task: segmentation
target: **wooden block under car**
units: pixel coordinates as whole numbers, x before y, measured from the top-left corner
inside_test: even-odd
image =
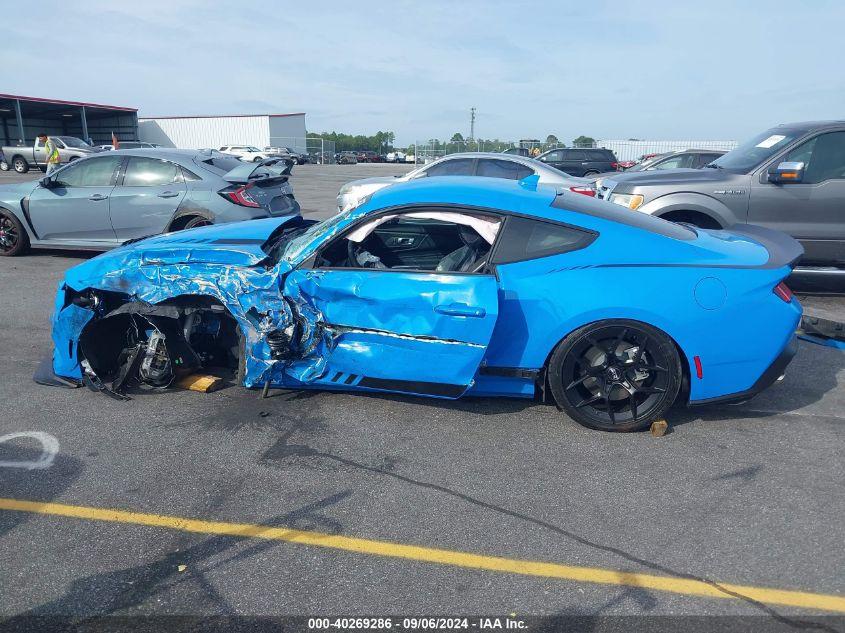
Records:
[[[208,393],[224,387],[224,379],[220,377],[212,375],[192,374],[182,378],[176,383],[179,388],[206,393]]]

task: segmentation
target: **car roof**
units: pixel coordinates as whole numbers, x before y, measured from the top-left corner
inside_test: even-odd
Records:
[[[589,230],[592,224],[610,222],[631,226],[676,239],[690,239],[695,236],[695,232],[683,226],[646,214],[628,212],[618,205],[570,192],[565,187],[543,186],[533,187],[522,182],[506,179],[465,176],[445,176],[418,179],[400,183],[376,191],[368,201],[352,212],[354,216],[360,217],[396,206],[413,205],[456,205],[514,213],[539,219],[566,222],[568,214],[576,214],[579,218],[578,225]]]
[[[806,132],[814,130],[835,127],[845,127],[845,120],[819,120],[815,121],[811,121],[787,123],[779,124],[772,129],[780,128]]]

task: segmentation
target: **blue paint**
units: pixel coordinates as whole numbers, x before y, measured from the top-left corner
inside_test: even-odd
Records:
[[[691,401],[733,394],[750,388],[788,343],[800,320],[801,308],[796,300],[785,304],[771,289],[791,272],[789,266],[765,268],[770,253],[752,238],[723,231],[699,231],[689,239],[678,239],[592,215],[551,206],[557,195],[553,189],[525,187],[507,180],[453,177],[420,179],[382,189],[362,205],[314,226],[289,244],[278,262],[269,259],[260,246],[288,217],[208,227],[155,237],[111,251],[69,270],[59,292],[53,321],[54,369],[58,375],[79,377],[77,358],[62,351],[73,347],[90,318],[65,303],[65,287],[78,291],[90,288],[120,292],[133,299],[154,303],[182,295],[199,295],[217,298],[236,319],[246,341],[246,386],[262,385],[269,380],[275,386],[416,393],[414,383],[456,386],[453,394],[532,397],[536,385],[529,379],[478,374],[479,366],[540,370],[559,341],[578,327],[601,319],[622,318],[647,322],[671,336],[689,365]],[[309,269],[309,258],[322,245],[363,218],[386,209],[416,204],[450,204],[558,220],[599,234],[584,250],[496,266],[495,276],[368,269]],[[266,341],[267,333],[292,327],[297,322],[304,330],[297,359],[275,360]],[[705,374],[698,380],[691,360],[699,355]]]

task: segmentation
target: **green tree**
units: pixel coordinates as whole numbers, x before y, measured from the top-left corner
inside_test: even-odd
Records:
[[[595,144],[595,139],[591,137],[582,135],[573,140],[573,146],[578,147],[593,147]]]
[[[455,132],[452,136],[450,140],[451,143],[463,143],[465,139],[464,138],[460,132]]]
[[[546,144],[549,145],[555,145],[559,144],[559,141],[557,137],[553,134],[549,134],[546,139]]]

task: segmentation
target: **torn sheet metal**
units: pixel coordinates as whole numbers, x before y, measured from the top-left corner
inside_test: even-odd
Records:
[[[165,235],[126,246],[92,259],[70,270],[58,290],[53,319],[53,370],[56,375],[81,380],[84,372],[78,355],[79,341],[86,329],[107,316],[113,318],[120,314],[149,312],[149,308],[138,309],[132,306],[152,306],[186,297],[204,297],[219,302],[236,322],[243,338],[244,358],[244,385],[249,386],[261,385],[268,380],[281,383],[281,370],[273,371],[278,361],[268,343],[268,337],[291,328],[295,321],[288,302],[282,297],[279,287],[280,276],[290,267],[284,262],[267,267],[267,255],[260,248],[270,234],[289,219],[272,219],[239,224],[215,226],[188,232]],[[113,304],[122,300],[128,307],[112,305],[108,315],[92,300],[79,300],[87,295],[105,297]],[[143,331],[141,338],[146,342],[149,334]]]

